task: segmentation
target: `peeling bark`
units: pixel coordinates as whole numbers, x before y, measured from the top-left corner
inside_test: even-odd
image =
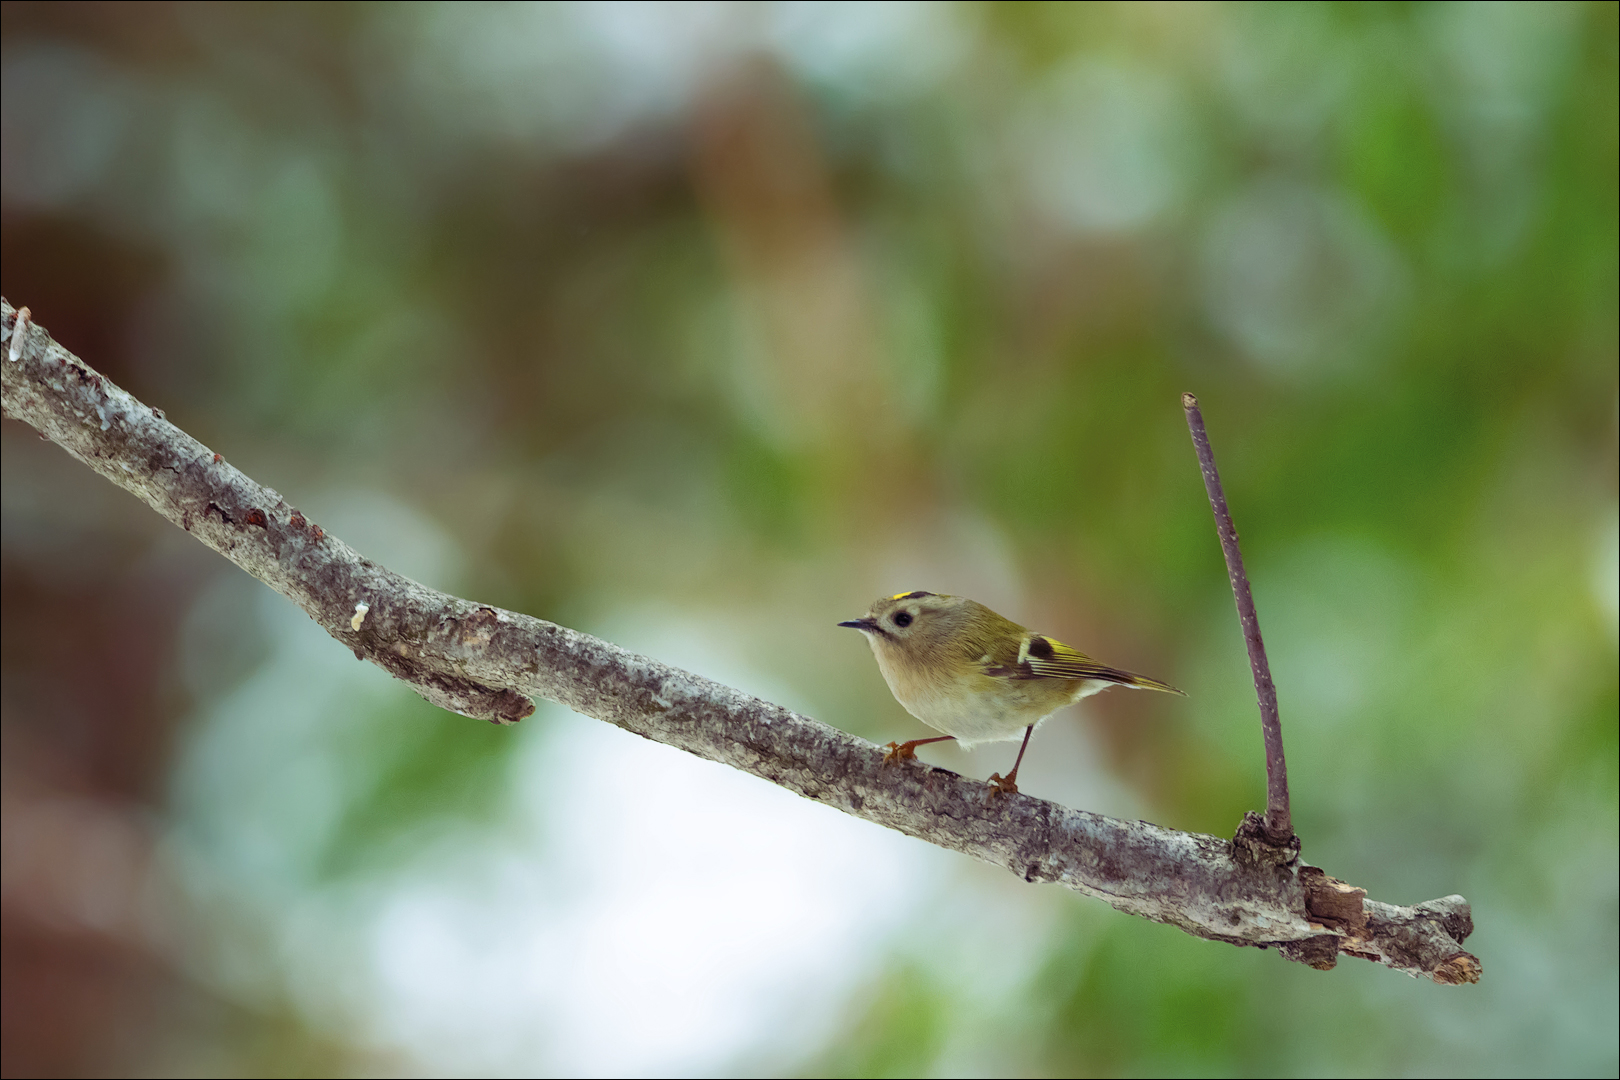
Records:
[[[0,299],[8,349],[3,368],[3,409],[295,603],[335,639],[447,710],[500,723],[515,723],[534,712],[533,698],[544,698],[649,738],[759,776],[809,799],[1009,870],[1027,881],[1058,883],[1134,915],[1171,924],[1204,939],[1279,949],[1285,957],[1326,969],[1345,953],[1447,984],[1479,981],[1480,962],[1461,948],[1473,926],[1467,902],[1455,895],[1408,908],[1384,904],[1300,861],[1298,839],[1277,846],[1258,815],[1248,814],[1233,841],[1110,818],[1018,794],[987,801],[983,783],[914,761],[885,767],[881,748],[805,716],[553,623],[438,592],[371,562],[305,517],[276,492],[257,483],[58,345],[36,324],[15,340],[16,312]]]

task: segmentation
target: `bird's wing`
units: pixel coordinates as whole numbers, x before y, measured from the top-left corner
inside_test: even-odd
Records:
[[[1153,689],[1180,694],[1179,690],[1163,682],[1102,664],[1069,646],[1044,635],[1031,633],[1023,637],[1017,655],[1001,658],[986,667],[986,673],[1004,678],[1025,679],[1099,680],[1132,687]]]

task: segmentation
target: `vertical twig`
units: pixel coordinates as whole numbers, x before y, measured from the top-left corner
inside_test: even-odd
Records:
[[[1184,392],[1182,401],[1213,513],[1248,651],[1261,717],[1267,767],[1267,809],[1265,818],[1266,831],[1273,840],[1283,843],[1293,837],[1286,768],[1275,689],[1235,529],[1226,501],[1203,419],[1195,396]]]

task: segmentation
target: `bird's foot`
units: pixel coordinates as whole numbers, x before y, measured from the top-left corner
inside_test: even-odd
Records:
[[[915,748],[921,740],[914,740],[903,743],[892,741],[883,747],[885,765],[892,764],[897,762],[916,759]]]
[[[913,740],[902,743],[891,742],[884,747],[884,764],[889,764],[900,761],[916,759],[915,749],[920,745],[953,740],[953,736],[946,735]]]
[[[1005,778],[998,773],[993,773],[989,779],[986,797],[987,801],[1002,795],[1017,794],[1019,790],[1015,781],[1016,775],[1016,770]]]

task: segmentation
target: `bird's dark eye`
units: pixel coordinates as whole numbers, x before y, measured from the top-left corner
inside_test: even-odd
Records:
[[[902,611],[895,614],[892,620],[895,625],[899,627],[905,627],[910,625],[913,620],[913,616],[908,612]]]

